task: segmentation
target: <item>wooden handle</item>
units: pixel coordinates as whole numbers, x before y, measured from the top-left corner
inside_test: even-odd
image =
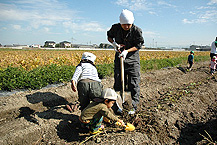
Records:
[[[124,90],[124,86],[125,88],[124,81],[124,61],[123,57],[120,57],[120,61],[121,71],[121,81],[122,89],[120,93],[122,98],[122,102],[123,104],[125,99]]]

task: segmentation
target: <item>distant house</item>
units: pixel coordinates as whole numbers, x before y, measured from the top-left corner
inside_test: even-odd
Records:
[[[46,41],[44,47],[54,48],[56,44],[54,41]]]
[[[40,48],[42,47],[38,44],[34,44],[29,47],[33,48]]]
[[[60,42],[60,48],[70,48],[71,47],[71,43],[67,41],[62,41],[64,42]]]

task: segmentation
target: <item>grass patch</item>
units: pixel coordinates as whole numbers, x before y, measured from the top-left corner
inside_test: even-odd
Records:
[[[3,70],[0,71],[0,90],[6,90],[8,91],[16,89],[39,89],[48,85],[49,84],[53,84],[57,83],[66,82],[70,80],[72,76],[75,69],[75,67],[71,66],[65,66],[49,65],[51,66],[47,66],[39,67],[30,71],[26,71],[26,70],[20,67],[21,68],[8,67],[7,69]]]
[[[186,64],[187,62],[187,58],[185,57],[179,57],[181,58],[177,58],[161,59],[146,60],[142,60],[140,61],[141,69],[142,72],[145,72],[149,70],[156,70],[161,69],[167,67],[174,67],[180,64],[184,64],[188,65]],[[207,61],[211,58],[208,56],[196,56],[195,58],[195,62]]]

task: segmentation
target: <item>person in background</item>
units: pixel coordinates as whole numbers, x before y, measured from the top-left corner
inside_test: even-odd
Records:
[[[215,42],[214,40],[211,44],[211,48],[210,57],[212,61],[213,56],[216,56],[217,54],[217,36],[215,40]]]
[[[105,88],[107,89],[103,89],[100,99],[98,97],[98,101],[94,102],[92,102],[82,111],[80,116],[79,119],[81,123],[81,126],[84,127],[88,128],[90,133],[93,134],[100,133],[104,126],[102,126],[102,122],[103,120],[107,120],[108,123],[114,123],[118,122],[122,124],[120,125],[125,125],[123,121],[123,120],[118,119],[118,117],[114,115],[113,111],[111,108],[117,99],[118,95],[114,90],[110,88]],[[105,118],[107,119],[104,119]]]
[[[216,56],[213,56],[212,60],[210,62],[210,71],[211,75],[213,75],[216,69],[217,61]]]
[[[102,90],[103,86],[102,87],[101,81],[98,76],[98,73],[95,65],[94,64],[96,57],[93,53],[88,52],[84,52],[81,59],[80,63],[77,65],[73,76],[71,82],[71,87],[74,92],[78,91],[78,95],[80,104],[80,110],[83,111],[88,105],[88,104],[96,98],[100,97],[101,95]],[[67,108],[71,111],[73,111],[70,105],[68,105]]]
[[[194,63],[194,51],[190,51],[190,55],[188,57],[188,62],[189,66],[187,67],[187,71],[190,71]]]
[[[120,57],[124,57],[124,67],[125,80],[126,87],[125,85],[126,90],[131,92],[132,103],[133,109],[128,112],[130,114],[134,114],[137,109],[137,105],[139,104],[140,96],[140,62],[139,51],[142,47],[144,40],[142,36],[142,30],[134,24],[134,17],[132,12],[128,10],[124,9],[121,13],[119,17],[121,23],[113,24],[111,28],[107,33],[107,38],[109,42],[113,45],[115,51],[116,51],[114,63],[114,87],[115,91],[121,91],[121,74],[120,61]]]

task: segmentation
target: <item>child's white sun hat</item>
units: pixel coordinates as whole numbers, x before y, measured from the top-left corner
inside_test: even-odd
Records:
[[[88,52],[84,52],[81,59],[86,59],[92,61],[94,64],[94,62],[96,58],[96,56],[92,53]]]
[[[107,99],[115,100],[116,102],[118,95],[114,90],[110,88],[105,88],[107,89],[103,89],[101,96],[102,98]]]

